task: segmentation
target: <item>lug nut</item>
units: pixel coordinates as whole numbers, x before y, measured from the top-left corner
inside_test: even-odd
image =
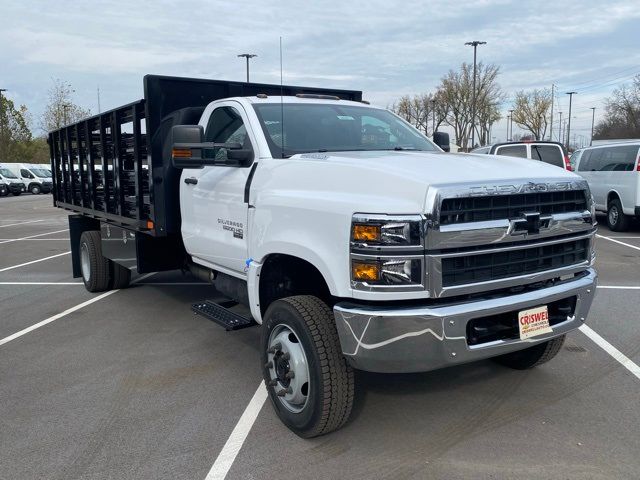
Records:
[[[291,387],[286,388],[288,389],[283,389],[279,390],[276,394],[281,397],[286,396],[284,395],[289,394],[293,393],[293,391]]]
[[[290,355],[287,351],[287,353],[284,353],[281,358],[285,361],[286,361],[290,359]]]
[[[295,378],[295,374],[294,371],[290,371],[286,373],[285,376],[286,379],[291,379]]]
[[[277,379],[273,379],[268,382],[268,386],[272,386],[270,387],[276,386],[278,382]]]
[[[271,361],[267,361],[269,362],[265,363],[264,367],[267,369],[269,369],[273,368],[273,362]]]
[[[279,343],[274,344],[271,348],[268,349],[268,353],[274,354],[278,351],[281,350],[281,343],[277,342]]]

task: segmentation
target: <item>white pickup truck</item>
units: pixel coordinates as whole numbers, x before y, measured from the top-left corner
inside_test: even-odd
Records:
[[[550,359],[561,349],[565,334],[584,323],[595,292],[594,249],[595,219],[592,198],[584,179],[542,162],[521,163],[521,159],[446,153],[399,117],[361,101],[361,92],[154,76],[145,76],[145,99],[50,133],[55,205],[76,212],[69,216],[74,277],[81,275],[89,292],[127,287],[132,273],[182,269],[214,284],[218,292],[233,300],[222,304],[206,300],[193,304],[192,309],[230,329],[261,325],[260,366],[275,412],[289,428],[302,437],[314,437],[339,428],[349,419],[354,397],[354,369],[382,372],[421,372],[492,357],[515,369],[531,368]],[[447,135],[437,134],[435,141],[448,146]]]

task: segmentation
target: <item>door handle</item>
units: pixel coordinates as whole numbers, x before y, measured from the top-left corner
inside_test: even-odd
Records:
[[[184,183],[187,184],[195,185],[198,183],[198,179],[194,177],[189,177],[184,179]]]

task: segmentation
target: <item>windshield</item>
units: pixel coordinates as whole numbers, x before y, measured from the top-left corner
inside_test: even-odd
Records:
[[[16,179],[19,178],[12,173],[12,172],[5,168],[0,168],[0,176],[2,176],[11,179]]]
[[[294,154],[312,152],[397,150],[430,151],[439,151],[437,147],[418,131],[388,111],[374,108],[349,105],[293,103],[295,104],[267,104],[253,105],[259,118],[273,157],[278,158],[288,157]]]
[[[31,168],[30,171],[40,178],[47,178],[51,177],[51,174],[47,171],[43,169],[39,168]]]

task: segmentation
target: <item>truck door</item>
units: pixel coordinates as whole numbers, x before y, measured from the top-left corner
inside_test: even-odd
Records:
[[[247,255],[247,228],[248,204],[244,202],[244,193],[251,166],[241,167],[215,165],[197,169],[184,169],[181,176],[180,191],[183,240],[187,251],[196,262],[212,267],[221,266],[243,274]],[[256,141],[243,107],[237,102],[230,101],[217,103],[205,124],[205,141],[220,143],[240,143],[246,148],[255,149]],[[226,159],[228,150],[221,148],[211,153],[221,160]],[[207,119],[206,110],[203,119]]]

